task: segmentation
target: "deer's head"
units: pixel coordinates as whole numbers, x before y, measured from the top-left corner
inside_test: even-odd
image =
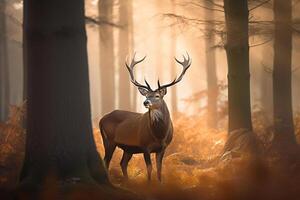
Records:
[[[154,90],[151,88],[149,83],[145,80],[145,85],[138,83],[135,78],[133,70],[135,65],[143,61],[146,57],[146,56],[140,60],[135,60],[135,53],[130,64],[126,63],[125,63],[130,75],[131,81],[138,89],[141,94],[147,98],[144,102],[144,106],[149,109],[159,109],[163,104],[163,99],[164,97],[167,93],[167,88],[174,85],[182,80],[183,77],[185,73],[190,66],[191,64],[191,60],[188,54],[187,53],[187,57],[183,56],[183,61],[179,61],[179,60],[175,58],[176,62],[182,65],[183,69],[180,75],[181,76],[176,77],[172,82],[167,84],[161,85],[159,80],[157,81],[158,87],[158,88]]]

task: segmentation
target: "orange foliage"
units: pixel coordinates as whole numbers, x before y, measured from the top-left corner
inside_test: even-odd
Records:
[[[298,197],[300,174],[297,167],[289,168],[289,173],[280,171],[278,166],[269,161],[253,160],[252,158],[240,157],[224,161],[217,164],[216,159],[223,149],[227,136],[226,130],[225,126],[220,125],[221,129],[215,130],[206,128],[206,119],[205,115],[192,116],[186,116],[183,114],[177,114],[173,120],[175,133],[172,143],[167,149],[163,164],[163,184],[159,184],[156,178],[155,160],[152,159],[153,167],[152,182],[147,184],[146,171],[146,167],[142,155],[134,155],[128,166],[129,181],[124,181],[119,164],[121,159],[122,151],[118,148],[113,157],[109,172],[111,182],[115,185],[126,188],[150,199],[182,199],[186,200],[195,199],[281,199],[291,199]],[[21,167],[22,161],[24,154],[24,146],[25,132],[21,127],[21,120],[24,113],[24,109],[13,107],[11,111],[11,118],[5,123],[0,124],[0,186],[12,185],[16,183],[18,173]],[[265,119],[263,114],[260,110],[253,112],[253,121],[256,133],[261,142],[266,148],[270,142],[272,137],[270,126],[265,123]],[[101,136],[98,128],[94,128],[94,136],[98,151],[103,157],[104,151]],[[300,114],[295,116],[295,128],[298,139],[300,135]],[[221,120],[220,124],[226,124],[226,118],[223,123]],[[86,199],[77,197],[77,199]]]
[[[24,155],[25,131],[21,125],[25,110],[24,106],[20,107],[14,106],[10,106],[10,117],[6,123],[0,123],[0,186],[12,187],[16,184],[18,175]]]
[[[219,131],[207,129],[205,125],[206,121],[201,117],[192,117],[182,116],[184,117],[179,117],[174,120],[174,137],[172,143],[167,149],[164,160],[163,171],[163,175],[165,183],[174,182],[172,177],[176,176],[179,182],[187,187],[197,184],[198,180],[196,174],[198,174],[200,169],[206,168],[210,160],[211,160],[218,156],[222,151],[226,138],[226,130]],[[135,154],[129,164],[128,168],[129,178],[139,182],[145,182],[146,172],[146,168],[142,154]],[[122,175],[119,163],[121,159],[122,153],[121,149],[117,149],[112,160],[110,168],[110,173],[112,181],[118,184],[122,179]],[[104,151],[100,134],[99,129],[95,127],[94,131],[94,135],[98,150],[103,157]],[[155,160],[153,156],[152,162],[155,167]],[[155,179],[156,172],[154,170],[153,177]]]

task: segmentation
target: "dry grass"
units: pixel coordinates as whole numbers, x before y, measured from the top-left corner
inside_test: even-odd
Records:
[[[239,199],[299,199],[300,183],[300,177],[299,164],[295,163],[291,166],[280,166],[268,159],[263,160],[246,157],[240,157],[224,161],[217,164],[214,162],[216,157],[222,152],[227,136],[225,127],[218,130],[211,130],[206,127],[206,120],[205,116],[185,116],[181,114],[174,118],[174,127],[175,131],[173,140],[166,153],[163,166],[163,184],[157,182],[155,167],[152,176],[153,181],[149,184],[146,180],[146,168],[142,155],[135,155],[129,164],[128,170],[130,181],[124,181],[119,164],[122,153],[120,149],[117,149],[112,160],[111,166],[109,171],[111,182],[115,185],[125,188],[147,197],[147,199],[182,199],[186,200],[193,199],[226,199],[230,200]],[[24,155],[24,144],[25,132],[21,127],[21,121],[24,111],[23,109],[13,106],[10,120],[5,123],[0,124],[0,184],[1,188],[14,185],[17,180],[17,174],[21,167],[22,160]],[[267,147],[270,143],[271,133],[270,129],[264,122],[263,114],[258,112],[253,114],[253,120],[256,132],[263,146]],[[103,156],[104,152],[101,137],[98,129],[95,127],[94,132],[95,139],[99,153]],[[300,115],[296,115],[295,120],[297,138],[300,139]],[[153,165],[155,166],[155,162],[153,158]],[[224,121],[220,124],[226,124]]]
[[[164,160],[163,171],[164,184],[174,183],[173,177],[176,176],[176,180],[186,187],[190,187],[198,183],[197,173],[198,175],[200,170],[207,170],[208,161],[212,160],[221,153],[226,139],[226,130],[221,131],[211,130],[205,128],[206,121],[195,116],[193,117],[179,117],[174,120],[174,129],[175,131],[173,140],[171,144],[167,149]],[[129,164],[128,171],[130,179],[141,183],[146,181],[146,168],[142,154],[135,154]],[[114,183],[119,184],[122,179],[122,175],[119,163],[122,155],[122,150],[117,149],[113,156],[110,168],[110,172],[111,178]],[[94,131],[94,136],[96,140],[97,147],[101,155],[104,156],[104,151],[100,134],[99,129],[95,128]],[[153,179],[156,180],[156,172],[154,167],[153,175]],[[155,160],[153,156],[152,159],[153,167],[155,164]]]
[[[0,187],[12,187],[16,184],[18,176],[18,172],[21,167],[24,154],[25,135],[25,131],[22,127],[22,119],[24,115],[24,107],[11,106],[10,111],[10,117],[7,122],[3,123],[0,122]]]

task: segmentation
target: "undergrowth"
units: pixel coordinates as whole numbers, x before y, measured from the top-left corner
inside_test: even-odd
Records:
[[[123,178],[119,164],[121,159],[122,151],[118,148],[113,157],[109,171],[109,175],[111,182],[115,185],[129,190],[149,199],[182,199],[186,200],[193,199],[209,199],[213,200],[218,199],[226,200],[243,199],[300,199],[300,178],[299,161],[288,166],[274,161],[275,159],[265,156],[264,153],[255,157],[251,157],[244,155],[223,160],[220,161],[219,157],[223,150],[227,136],[226,127],[222,126],[217,129],[210,129],[206,127],[206,119],[204,115],[198,116],[187,116],[181,113],[173,117],[174,129],[174,137],[172,143],[167,149],[163,164],[162,183],[157,182],[155,167],[153,167],[152,179],[151,183],[147,182],[146,173],[146,167],[142,155],[134,155],[128,166],[129,181]],[[16,107],[12,107],[10,117],[8,121],[0,124],[0,184],[1,188],[12,188],[18,183],[18,176],[24,155],[25,132],[22,126],[22,120],[24,113],[24,108]],[[272,139],[272,127],[266,122],[262,111],[256,111],[253,115],[254,130],[264,150],[268,148]],[[101,137],[98,127],[94,127],[94,135],[97,147],[101,156],[105,156]],[[295,115],[295,128],[298,141],[300,137],[300,114]],[[78,195],[78,199],[85,199],[82,195]],[[152,157],[153,166],[155,166],[155,161]],[[220,122],[220,124],[226,124],[226,122]],[[94,199],[91,195],[89,199]]]

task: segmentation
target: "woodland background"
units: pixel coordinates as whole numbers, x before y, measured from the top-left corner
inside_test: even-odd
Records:
[[[174,60],[174,55],[178,58],[187,51],[193,60],[192,66],[180,84],[172,88],[165,97],[171,111],[175,129],[175,138],[168,150],[163,171],[165,186],[153,182],[150,191],[145,179],[145,172],[141,156],[137,156],[129,165],[129,176],[134,178],[131,182],[123,182],[119,168],[120,152],[115,156],[109,175],[112,183],[150,197],[161,199],[192,199],[196,196],[200,199],[240,199],[297,198],[299,186],[299,149],[298,145],[300,125],[299,89],[300,73],[298,62],[299,53],[299,18],[300,0],[243,0],[239,1],[229,0],[178,0],[152,1],[131,0],[107,1],[85,0],[85,15],[82,2],[44,0],[40,5],[37,1],[1,0],[0,9],[0,132],[0,146],[1,187],[9,191],[28,176],[36,176],[29,173],[20,174],[25,153],[35,163],[46,163],[39,168],[48,173],[47,164],[53,164],[49,160],[53,154],[62,159],[61,150],[53,150],[52,146],[70,145],[66,150],[70,164],[74,163],[76,155],[86,147],[94,158],[92,130],[98,152],[103,155],[102,143],[97,125],[99,120],[105,113],[118,109],[146,112],[142,105],[143,98],[131,84],[125,66],[126,57],[138,52],[137,57],[148,56],[135,72],[140,82],[146,77],[151,85],[155,85],[158,77],[163,83],[172,80],[180,70]],[[82,30],[86,27],[87,39],[87,55],[83,36],[75,49],[68,41],[51,43],[52,35],[35,35],[41,26],[51,29],[53,24],[62,27],[73,25],[76,18]],[[42,172],[37,179],[53,190],[43,189],[42,197],[62,194],[56,190],[61,187],[53,180],[44,179]],[[110,193],[104,190],[92,190],[89,195],[94,198]],[[57,178],[65,184],[76,182],[68,175]],[[92,178],[102,183],[106,176],[102,167],[98,167],[102,174]],[[82,139],[83,132],[88,134],[88,142]],[[34,147],[42,148],[38,155],[34,153]],[[68,143],[61,138],[75,138]],[[64,29],[61,34],[74,34]],[[34,141],[25,147],[25,140]],[[76,165],[80,165],[85,162],[83,157]],[[37,141],[46,146],[35,146]],[[38,124],[38,133],[32,124]],[[28,125],[23,124],[24,119],[29,120]],[[27,14],[22,12],[27,4]],[[40,65],[46,70],[37,70]],[[39,9],[45,12],[32,12]],[[73,125],[80,122],[79,128]],[[22,24],[27,32],[23,33]],[[25,165],[29,162],[25,156]],[[64,103],[57,104],[58,99]],[[54,142],[48,144],[49,139]]]

